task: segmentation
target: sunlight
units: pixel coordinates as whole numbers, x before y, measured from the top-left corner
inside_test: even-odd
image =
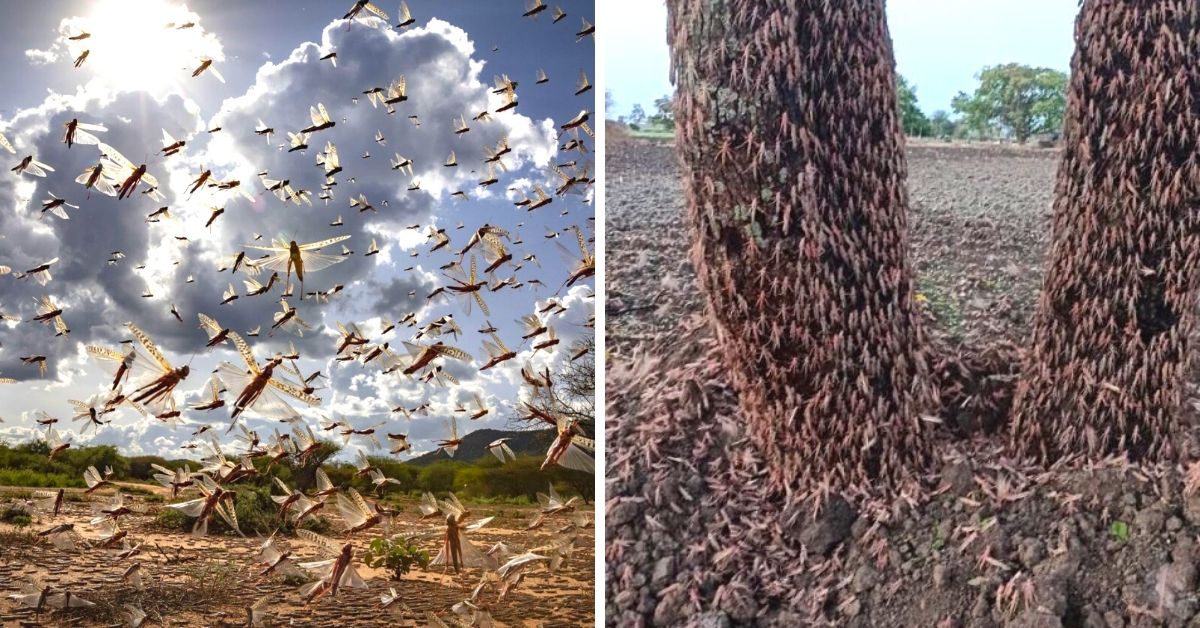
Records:
[[[187,79],[204,56],[219,61],[224,59],[220,42],[213,36],[204,32],[198,25],[180,30],[177,25],[198,22],[199,18],[184,7],[157,0],[139,2],[135,11],[128,4],[117,0],[103,0],[96,4],[91,15],[80,21],[79,26],[91,34],[79,47],[90,51],[84,67],[88,68],[99,78],[117,87],[155,92]]]

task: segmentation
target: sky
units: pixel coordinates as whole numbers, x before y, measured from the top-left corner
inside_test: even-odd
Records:
[[[18,381],[0,385],[0,438],[17,443],[45,433],[34,421],[40,411],[59,419],[58,430],[73,444],[116,444],[124,453],[185,457],[192,430],[211,423],[221,435],[230,423],[228,408],[206,413],[184,408],[207,395],[207,377],[223,362],[246,368],[228,343],[209,350],[197,317],[201,312],[247,338],[259,363],[295,347],[302,373],[322,372],[319,406],[290,403],[315,431],[321,418],[344,419],[357,429],[383,423],[381,431],[410,434],[414,455],[430,451],[448,434],[447,418],[458,417],[460,435],[482,427],[505,428],[527,394],[520,375],[521,366],[558,368],[569,359],[571,344],[593,335],[594,283],[588,278],[565,287],[572,261],[582,257],[574,228],[591,251],[594,226],[590,188],[559,196],[555,164],[582,177],[592,158],[592,138],[580,133],[588,154],[562,148],[576,133],[559,134],[560,126],[583,111],[595,111],[595,91],[575,94],[580,71],[594,75],[593,39],[575,37],[583,18],[595,21],[590,2],[564,0],[565,20],[521,18],[522,3],[408,1],[416,23],[402,30],[340,18],[353,2],[294,1],[282,12],[279,3],[153,0],[132,13],[127,2],[53,1],[7,9],[8,35],[0,45],[9,62],[0,67],[0,131],[15,145],[16,155],[0,150],[0,206],[17,209],[0,214],[0,262],[15,272],[0,276],[0,310],[11,317],[0,323],[0,376]],[[82,432],[68,400],[85,400],[112,387],[111,366],[87,356],[87,345],[124,349],[130,321],[150,336],[174,368],[188,364],[192,373],[176,389],[187,425],[178,427],[122,409],[111,424]],[[351,238],[319,251],[342,260],[304,277],[307,292],[345,286],[325,303],[289,298],[309,329],[268,333],[281,304],[282,280],[264,296],[247,296],[246,271],[217,271],[239,250],[252,260],[275,237],[306,243],[343,235]],[[396,322],[413,312],[420,326],[450,314],[464,333],[439,339],[470,354],[470,361],[436,360],[459,384],[424,383],[369,363],[335,361],[338,323],[356,323],[371,342],[406,356],[405,342],[430,343],[405,325],[381,335],[384,319]],[[98,145],[62,143],[63,124],[72,118],[107,128],[95,136],[159,179],[160,202],[140,192],[123,201],[83,187],[74,179],[101,159]],[[428,295],[454,283],[445,265],[477,257],[487,315],[467,298]],[[460,256],[471,234],[485,225],[496,227],[513,258],[485,276],[490,259],[481,245]],[[288,152],[288,134],[309,125],[309,107],[323,102],[336,126],[312,134],[304,151]],[[363,91],[387,85],[404,74],[408,97],[392,116],[370,104]],[[517,320],[532,313],[558,333],[559,345],[536,351]],[[336,146],[342,167],[328,203],[317,197],[326,177],[316,158],[330,141]],[[517,357],[486,371],[482,329],[490,324]],[[260,182],[259,172],[312,193],[313,207],[278,199]],[[31,320],[43,295],[60,307],[71,333],[57,338],[52,327]],[[485,150],[504,139],[510,148],[495,185],[483,188]],[[206,186],[190,194],[190,184],[206,169],[221,181],[239,180],[250,198]],[[492,79],[503,74],[517,82],[518,107],[502,113]],[[8,171],[28,154],[55,169],[44,178]],[[244,423],[264,436],[290,426],[250,410]],[[554,199],[534,212],[513,205],[538,184]],[[46,286],[17,274],[56,257]],[[51,195],[66,199],[68,220],[40,211]],[[430,227],[445,229],[451,244],[435,253],[427,236]],[[477,393],[490,411],[476,422],[457,407],[472,407]],[[163,156],[164,131],[187,144],[178,155]],[[429,415],[406,419],[390,409],[429,404]],[[389,167],[394,153],[413,160],[413,176]],[[203,58],[210,58],[225,82],[208,73],[190,76]],[[19,360],[27,355],[47,355],[47,374]],[[362,194],[376,210],[361,212],[349,203]],[[254,133],[260,120],[277,131],[268,139]],[[148,223],[147,216],[167,206],[172,217]],[[232,284],[240,298],[222,306],[223,293]],[[457,135],[454,121],[461,113],[471,130]],[[72,63],[83,49],[91,51],[78,69]],[[397,1],[382,6],[397,22]],[[83,30],[93,36],[80,42],[67,39]],[[319,57],[336,50],[337,66]],[[216,206],[226,211],[206,228]],[[534,83],[540,67],[551,81]],[[459,166],[443,166],[453,150]],[[551,298],[563,308],[544,312]],[[380,253],[366,256],[373,240]],[[489,120],[471,119],[487,109]]]
[[[951,99],[960,91],[973,91],[977,74],[983,67],[1013,62],[1068,71],[1074,47],[1074,21],[1078,11],[1078,0],[891,0],[887,2],[887,15],[898,71],[917,87],[918,104],[928,114],[940,109],[951,111]],[[674,91],[669,81],[669,52],[666,42],[666,8],[660,0],[613,0],[605,5],[611,15],[629,16],[613,23],[624,45],[605,47],[605,84],[615,100],[615,107],[605,111],[610,118],[628,114],[634,104],[641,104],[648,114],[653,112],[653,100]]]

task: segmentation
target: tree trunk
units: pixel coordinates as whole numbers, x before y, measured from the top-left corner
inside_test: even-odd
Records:
[[[882,0],[668,0],[674,79],[677,83],[676,140],[683,167],[694,246],[693,259],[753,441],[770,463],[773,488],[810,494],[812,490],[859,491],[904,480],[929,458],[929,443],[918,414],[932,399],[921,329],[913,301],[912,273],[907,261],[906,171],[891,45]]]
[[[1077,452],[1093,457],[1124,452],[1135,458],[1168,459],[1179,452],[1171,441],[1182,399],[1189,335],[1194,327],[1200,241],[1200,6],[1194,1],[1164,0],[1130,1],[1088,0],[1078,18],[1065,125],[1064,149],[1055,191],[1052,248],[1033,329],[1033,342],[1015,395],[1011,439],[1019,452],[1049,461]]]

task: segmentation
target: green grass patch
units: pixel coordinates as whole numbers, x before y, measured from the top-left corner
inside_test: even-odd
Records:
[[[963,329],[963,318],[962,309],[957,299],[948,293],[947,288],[936,281],[939,277],[930,277],[926,275],[918,275],[917,282],[917,290],[914,296],[918,306],[934,319],[935,325],[953,336],[960,336]]]
[[[638,130],[629,130],[630,137],[637,139],[642,139],[654,141],[670,141],[674,140],[675,136],[674,130],[652,129],[642,129]]]
[[[236,489],[236,496],[234,501],[239,527],[242,533],[251,536],[256,534],[266,536],[277,532],[294,533],[296,528],[289,520],[281,523],[277,505],[271,500],[266,487],[240,486]],[[165,531],[190,533],[194,524],[194,519],[173,508],[164,506],[159,509],[153,524]],[[326,535],[333,527],[327,518],[318,515],[306,518],[301,524],[300,528]],[[208,531],[212,534],[234,533],[223,519],[214,514],[209,520]],[[190,493],[188,499],[195,499]]]
[[[0,485],[28,487],[62,488],[67,487],[81,487],[85,485],[81,477],[75,477],[62,473],[50,473],[29,469],[19,469],[5,468],[0,470]]]
[[[38,537],[31,532],[22,530],[5,530],[0,532],[0,548],[10,548],[29,547],[33,546],[37,543]]]
[[[32,518],[30,514],[24,507],[17,505],[9,505],[0,510],[0,521],[18,527],[24,527],[32,524]]]

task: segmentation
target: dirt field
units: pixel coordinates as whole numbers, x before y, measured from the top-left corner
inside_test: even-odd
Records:
[[[360,557],[371,539],[386,535],[384,525],[354,536],[356,564],[369,590],[343,589],[333,600],[327,596],[305,606],[296,591],[299,583],[255,578],[260,567],[252,558],[264,538],[213,534],[196,540],[185,534],[163,532],[153,521],[162,505],[134,496],[135,513],[120,520],[133,544],[141,546],[141,553],[128,561],[117,560],[113,551],[94,549],[66,553],[44,543],[33,545],[12,526],[0,523],[0,626],[37,621],[37,625],[117,625],[122,617],[83,616],[83,612],[44,614],[36,618],[31,610],[15,607],[8,597],[25,577],[35,574],[51,586],[67,588],[85,599],[106,605],[135,602],[149,614],[147,625],[194,626],[246,626],[246,608],[267,593],[274,594],[266,626],[427,626],[430,611],[450,621],[449,607],[469,597],[480,578],[480,570],[468,569],[461,576],[442,572],[440,568],[416,569],[399,582],[389,580],[384,570],[364,567]],[[558,626],[591,625],[594,621],[594,527],[580,532],[573,555],[555,575],[536,567],[507,599],[495,604],[495,589],[482,598],[500,626]],[[566,521],[556,520],[531,533],[522,530],[536,515],[536,507],[480,505],[472,508],[474,516],[497,516],[489,525],[471,534],[472,542],[485,550],[500,541],[519,551],[549,543]],[[406,504],[390,532],[413,536],[426,535],[419,545],[435,556],[443,528],[432,519],[420,522],[415,504]],[[86,539],[96,537],[86,522],[92,516],[87,503],[67,501],[56,523],[72,522]],[[121,573],[133,561],[141,563],[148,590],[140,594],[121,581]],[[309,542],[281,536],[282,545],[292,550],[299,561],[323,559]],[[393,586],[410,610],[392,616],[380,609],[379,597]],[[344,539],[339,516],[326,512],[335,529],[326,535],[340,542]],[[54,523],[36,519],[24,532],[46,529]],[[6,496],[0,490],[0,509],[15,500],[11,493]]]
[[[998,335],[1016,340],[1024,336],[1036,297],[1048,239],[1049,212],[1058,151],[990,145],[921,142],[909,145],[910,223],[913,259],[918,273],[918,288],[927,300],[927,313],[941,331],[972,338]],[[608,149],[606,203],[608,330],[609,348],[624,351],[673,330],[682,317],[702,311],[702,298],[696,290],[689,260],[684,205],[673,149],[669,144],[637,141]]]
[[[607,624],[656,625],[1039,626],[1199,626],[1197,580],[1200,496],[1187,494],[1200,485],[1200,468],[1140,468],[1115,459],[1086,467],[1073,460],[1048,471],[1005,458],[994,440],[976,428],[969,439],[945,430],[938,442],[943,465],[931,470],[921,493],[857,508],[835,499],[817,516],[807,506],[761,488],[765,464],[748,441],[713,338],[701,316],[704,305],[688,260],[687,221],[672,147],[638,140],[607,148],[607,457]],[[1020,345],[1028,331],[1045,260],[1057,151],[1014,147],[918,143],[908,145],[911,254],[918,273],[918,298],[937,341],[934,359],[963,346]],[[1181,448],[1197,452],[1195,418]],[[969,429],[971,416],[947,419]]]

